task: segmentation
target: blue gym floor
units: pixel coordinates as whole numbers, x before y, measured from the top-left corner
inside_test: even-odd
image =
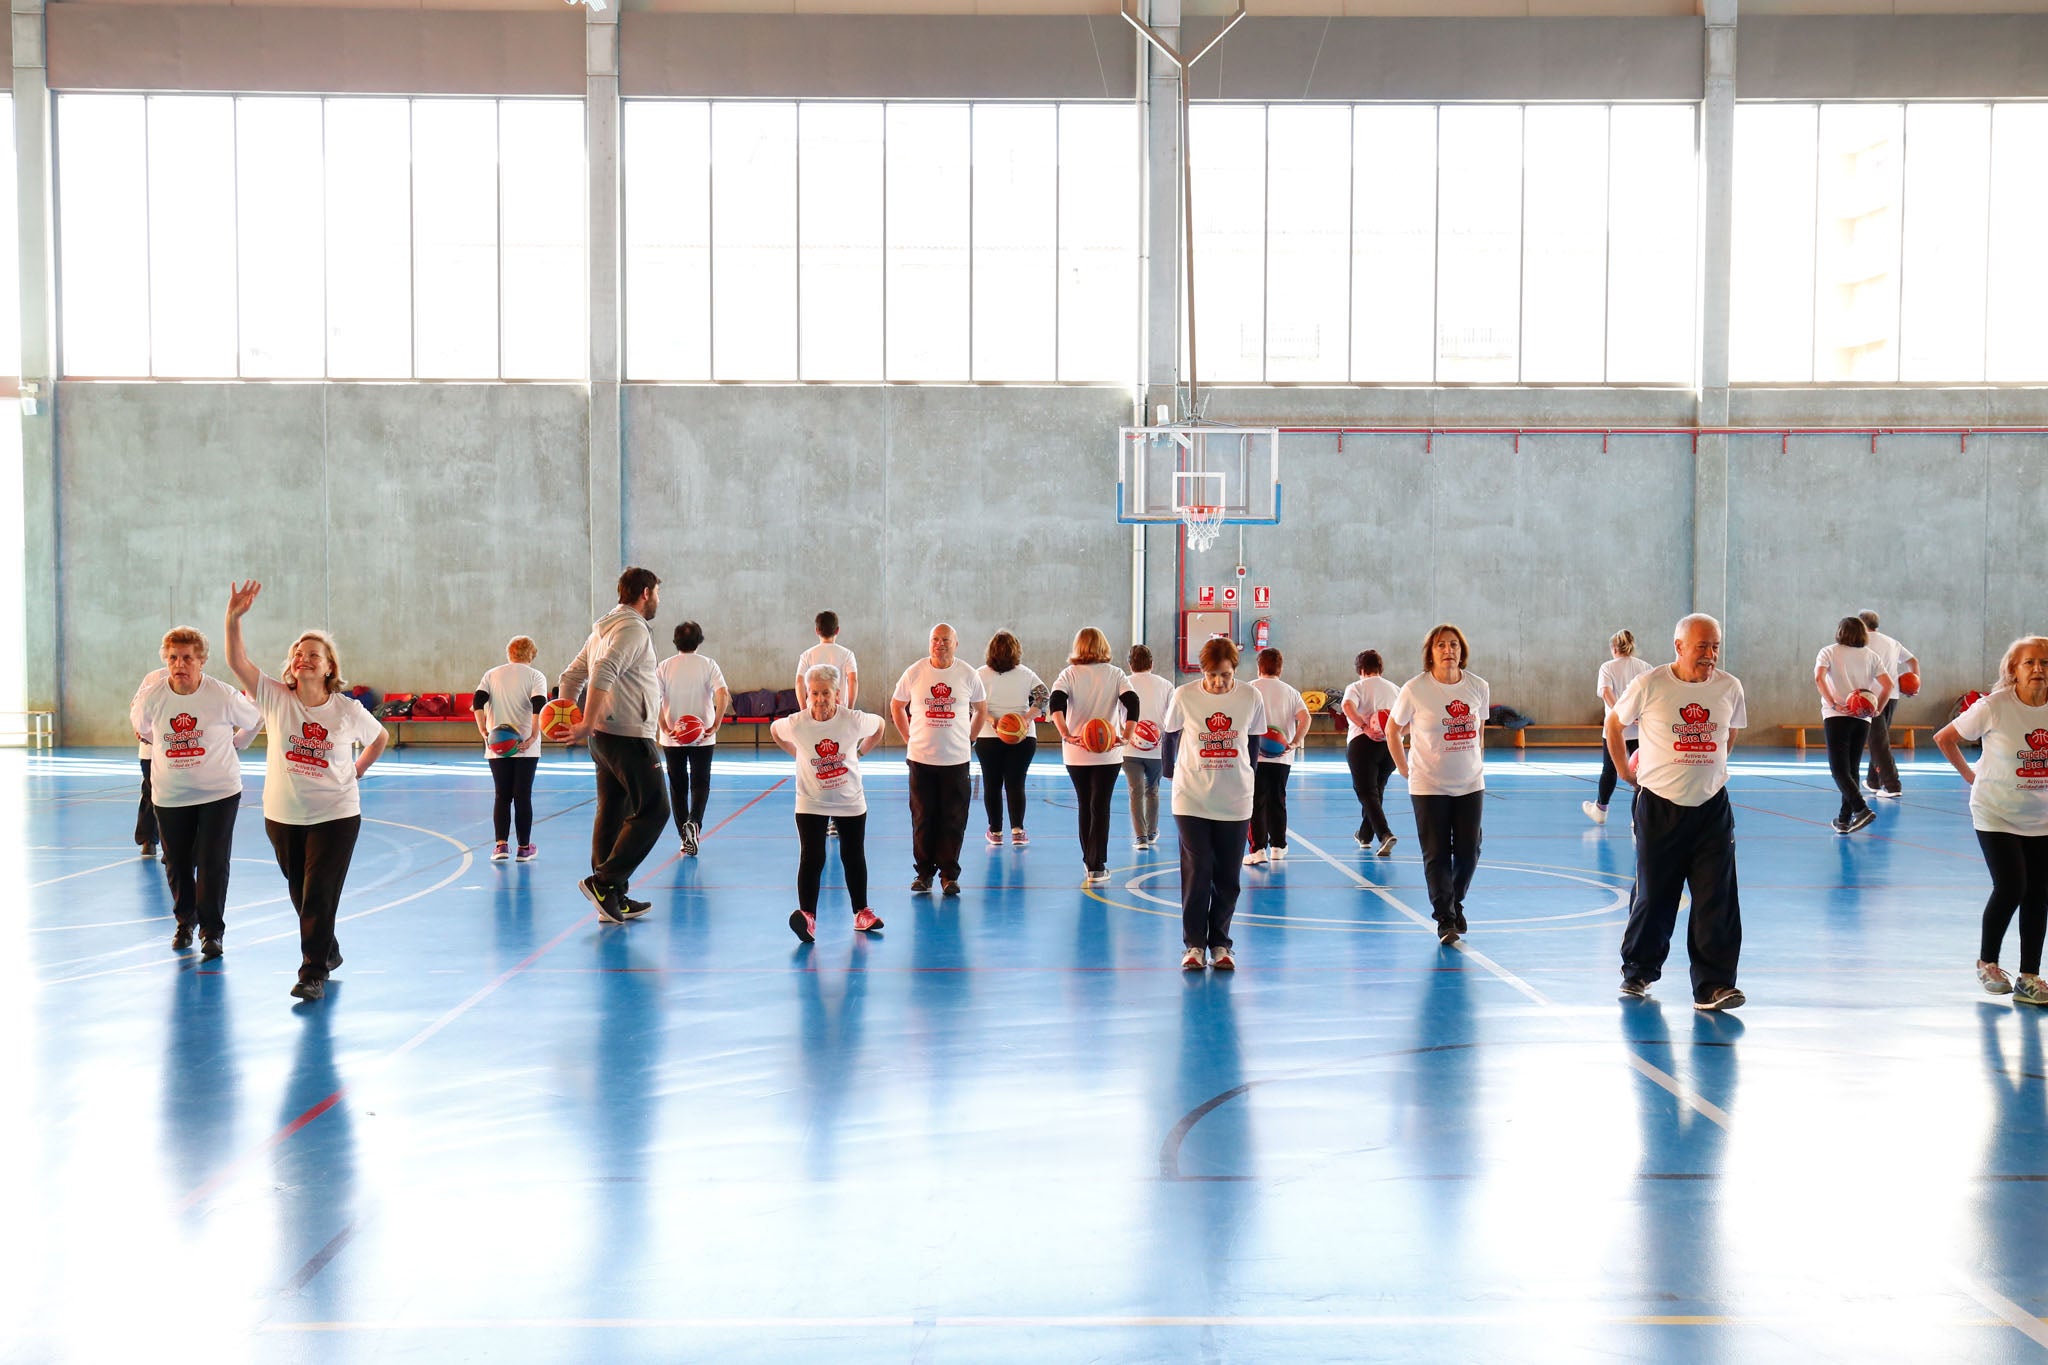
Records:
[[[1483,853],[1462,951],[1434,943],[1401,782],[1389,794],[1400,846],[1388,861],[1355,850],[1356,806],[1333,750],[1295,774],[1290,859],[1246,874],[1236,975],[1180,973],[1175,850],[1131,852],[1120,791],[1110,887],[1083,891],[1070,785],[1055,763],[1034,770],[1028,849],[985,848],[977,799],[958,902],[912,899],[901,762],[870,762],[872,900],[888,929],[858,942],[832,867],[815,948],[789,934],[796,852],[786,761],[721,750],[702,856],[680,861],[666,836],[635,887],[656,909],[631,927],[601,927],[571,884],[584,871],[592,790],[587,762],[550,751],[536,784],[538,863],[489,862],[490,780],[472,751],[406,749],[375,768],[340,932],[347,960],[324,1003],[293,1004],[296,930],[260,824],[260,764],[251,764],[222,963],[172,953],[164,883],[130,843],[138,771],[127,751],[0,755],[0,1095],[0,1361],[436,1361],[2041,1360],[2048,1351],[2048,1108],[2042,1012],[1980,995],[1972,971],[1985,880],[1958,779],[1924,749],[1870,831],[1839,839],[1824,759],[1753,749],[1737,766],[1747,1008],[1722,1017],[1692,1011],[1681,947],[1650,1003],[1617,999],[1617,952],[1632,858],[1625,812],[1596,829],[1579,812],[1598,768],[1589,750],[1491,761]]]

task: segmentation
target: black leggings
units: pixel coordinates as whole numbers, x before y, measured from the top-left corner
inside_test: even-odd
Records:
[[[975,752],[980,765],[985,809],[989,831],[1000,833],[1004,827],[1004,801],[1007,796],[1011,828],[1023,828],[1026,803],[1025,779],[1037,748],[1036,736],[1027,736],[1013,745],[998,738],[985,737],[975,740]]]
[[[220,939],[224,933],[224,907],[228,886],[235,823],[241,799],[239,793],[197,805],[155,808],[154,815],[163,846],[165,868],[172,895],[176,922],[183,928],[197,927],[203,939]]]
[[[1287,843],[1287,811],[1286,790],[1292,767],[1291,763],[1261,759],[1254,767],[1254,802],[1249,828],[1249,844],[1254,851],[1270,848],[1286,849]]]
[[[1869,731],[1869,721],[1851,716],[1825,717],[1823,724],[1831,775],[1842,796],[1838,819],[1845,821],[1869,807],[1860,789],[1863,750]]]
[[[1177,814],[1175,818],[1180,854],[1184,946],[1192,948],[1231,947],[1230,928],[1241,889],[1241,861],[1244,855],[1247,821],[1222,821]]]
[[[2048,931],[2048,836],[2025,836],[2008,833],[1978,830],[1977,837],[1994,884],[1983,913],[1979,960],[1996,964],[2006,932],[2016,909],[2020,920],[2021,974],[2039,975],[2045,935]]]
[[[302,959],[300,981],[324,980],[341,959],[335,931],[338,904],[362,824],[359,814],[310,825],[285,824],[266,819],[265,828],[300,920]]]
[[[539,759],[537,755],[526,757],[509,756],[489,759],[495,790],[493,816],[494,840],[505,843],[516,824],[518,845],[530,844],[533,819],[532,792]]]
[[[1410,794],[1424,863],[1425,878],[1435,920],[1462,927],[1462,906],[1477,865],[1481,844],[1481,825],[1484,791],[1458,796]]]
[[[666,765],[672,815],[678,834],[682,834],[686,823],[701,828],[707,802],[714,746],[706,744],[693,746],[664,746],[662,752]]]
[[[1079,837],[1085,866],[1091,873],[1106,870],[1107,846],[1113,795],[1122,771],[1121,762],[1087,765],[1065,765],[1077,795]]]
[[[864,845],[866,814],[832,816],[798,813],[795,818],[800,844],[800,855],[797,884],[800,909],[816,915],[822,878],[827,859],[827,822],[836,827],[842,869],[851,906],[855,912],[868,908],[868,876]]]
[[[1384,740],[1374,740],[1361,734],[1347,743],[1346,756],[1355,795],[1362,811],[1357,836],[1360,840],[1369,837],[1383,840],[1393,835],[1384,810],[1384,792],[1394,768],[1393,758]]]
[[[1610,803],[1618,782],[1618,774],[1604,738],[1601,743],[1602,765],[1596,804],[1604,810]],[[1639,741],[1635,739],[1624,739],[1625,750],[1629,755],[1637,752]]]
[[[133,841],[140,847],[155,844],[158,840],[158,831],[153,800],[151,759],[143,758],[139,760],[141,774],[141,783],[138,808]]]

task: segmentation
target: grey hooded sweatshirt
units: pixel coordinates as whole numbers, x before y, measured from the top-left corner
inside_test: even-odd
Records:
[[[608,734],[652,740],[657,737],[659,694],[656,670],[656,651],[649,625],[636,609],[622,604],[598,620],[580,653],[558,679],[560,696],[581,701],[586,685],[611,692],[611,709],[593,728]]]

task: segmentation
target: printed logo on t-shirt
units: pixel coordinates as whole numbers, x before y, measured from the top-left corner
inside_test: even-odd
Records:
[[[197,718],[188,713],[180,713],[170,719],[171,734],[166,743],[164,753],[166,758],[172,760],[196,760],[204,757],[206,751],[202,743],[204,732],[197,729]]]
[[[1236,761],[1239,751],[1237,743],[1239,735],[1229,714],[1218,711],[1210,715],[1205,722],[1205,733],[1201,738],[1199,757],[1204,760],[1219,760],[1209,766],[1223,766],[1223,761]]]
[[[1714,738],[1715,728],[1709,708],[1697,702],[1690,702],[1680,709],[1680,723],[1673,726],[1674,748],[1678,753],[1698,753],[1711,754],[1717,752],[1718,746]]]
[[[2048,729],[2035,729],[2025,736],[2024,741],[2028,747],[2016,755],[2020,763],[2015,774],[2024,781],[2048,781]]]
[[[328,736],[328,730],[314,721],[303,722],[301,736],[289,737],[284,757],[287,762],[305,767],[325,769],[330,766],[329,759],[334,747]]]
[[[1477,737],[1478,729],[1469,704],[1462,700],[1453,700],[1446,705],[1444,718],[1441,723],[1444,732],[1443,737],[1446,742],[1458,742],[1471,741]]]
[[[926,721],[941,724],[950,724],[957,718],[952,689],[947,683],[934,683],[930,689],[925,714]]]
[[[813,760],[814,774],[821,785],[832,786],[847,775],[848,768],[840,756],[841,752],[839,744],[832,739],[823,739],[814,746],[815,756]]]

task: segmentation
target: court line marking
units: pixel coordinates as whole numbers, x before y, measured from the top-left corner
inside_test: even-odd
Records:
[[[1840,1314],[1780,1315],[1665,1314],[1661,1315],[1571,1314],[1548,1308],[1481,1314],[1181,1315],[910,1315],[785,1317],[773,1316],[602,1318],[483,1318],[375,1319],[346,1321],[266,1322],[257,1327],[262,1334],[490,1330],[617,1330],[1036,1329],[1219,1328],[1356,1329],[1378,1327],[1511,1327],[1528,1326],[1755,1327],[1810,1328],[1840,1327]],[[1925,1326],[1994,1328],[2006,1325],[2002,1318],[1914,1315],[1905,1320]]]
[[[1634,1048],[1624,1044],[1624,1054],[1635,1071],[1687,1106],[1724,1129],[1731,1128],[1730,1115],[1675,1076],[1639,1056]],[[1437,925],[1388,891],[1367,879],[1291,828],[1288,833],[1290,844],[1297,843],[1337,869],[1363,890],[1370,891],[1403,915],[1434,934]],[[1563,1016],[1570,1013],[1528,982],[1461,939],[1451,949],[1460,952],[1543,1009]]]
[[[135,866],[156,862],[155,858],[143,858],[139,852],[111,862],[31,883],[24,889],[33,890],[67,881],[79,877],[121,866]]]
[[[1959,1269],[1950,1269],[1949,1276],[1958,1289],[1981,1306],[1991,1311],[2004,1323],[2019,1331],[2041,1347],[2048,1348],[2048,1327],[2040,1318],[2026,1312],[2024,1308]]]

